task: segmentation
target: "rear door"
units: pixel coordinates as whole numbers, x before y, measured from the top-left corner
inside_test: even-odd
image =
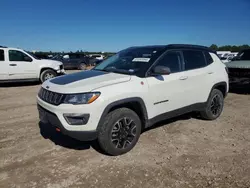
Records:
[[[7,60],[6,62],[6,57],[5,50],[1,49],[0,50],[0,80],[7,80],[9,75],[9,65]]]
[[[79,54],[72,54],[71,58],[72,68],[74,69],[78,69],[81,61],[81,55]]]
[[[200,50],[195,50],[190,49],[186,50],[182,50],[184,62],[185,77],[185,81],[186,95],[185,104],[186,106],[195,104],[200,103],[206,102],[208,95],[209,94],[212,87],[212,77],[214,73],[211,65],[207,62],[206,57],[206,55],[210,55],[206,52],[204,52]]]
[[[8,55],[9,73],[9,79],[32,79],[37,78],[37,76],[38,64],[29,56],[25,53],[21,51],[17,50],[8,50]]]

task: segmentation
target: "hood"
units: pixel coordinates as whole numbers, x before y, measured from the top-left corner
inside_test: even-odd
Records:
[[[247,61],[241,60],[239,61],[232,61],[224,64],[229,68],[249,68],[250,70],[250,61]]]
[[[63,64],[62,63],[62,62],[55,60],[46,59],[43,59],[39,60],[39,63],[44,64],[48,65],[46,66],[55,67]]]
[[[96,89],[107,86],[120,83],[129,81],[132,77],[130,75],[126,75],[114,73],[109,72],[111,73],[101,71],[93,70],[86,70],[88,71],[83,71],[66,75],[61,76],[48,80],[44,82],[43,87],[49,87],[49,90],[60,93],[72,93],[89,92]]]

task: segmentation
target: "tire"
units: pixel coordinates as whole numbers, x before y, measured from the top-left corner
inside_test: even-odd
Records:
[[[40,80],[42,83],[48,79],[53,78],[57,76],[57,73],[54,71],[50,69],[47,69],[43,71],[40,76]]]
[[[81,63],[79,66],[79,69],[82,70],[86,70],[87,66],[85,63]]]
[[[100,147],[105,153],[114,156],[121,155],[126,153],[133,149],[136,144],[137,143],[141,133],[141,121],[137,114],[133,111],[127,108],[121,108],[113,111],[108,114],[99,130],[98,139],[97,139]],[[125,132],[123,126],[125,125],[127,129],[128,128]]]
[[[207,120],[214,120],[218,118],[221,114],[223,110],[224,104],[224,97],[221,91],[217,89],[213,89],[210,95],[206,105],[206,107],[203,112],[202,110],[200,113],[201,118]],[[217,110],[216,108],[217,106]]]

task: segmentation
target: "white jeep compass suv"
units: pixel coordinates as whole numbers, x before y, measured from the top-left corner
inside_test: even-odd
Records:
[[[1,46],[0,47],[0,62],[1,66],[0,71],[0,83],[7,82],[34,81],[38,81],[39,79],[42,83],[43,82],[48,79],[55,77],[59,75],[65,74],[64,68],[62,63],[54,60],[40,59],[31,53],[28,52],[21,49],[13,48],[9,48]]]
[[[159,121],[193,111],[199,112],[201,117],[207,120],[213,120],[219,117],[223,110],[224,99],[228,93],[229,87],[227,70],[225,66],[220,60],[215,52],[206,47],[194,45],[190,45],[172,44],[163,46],[146,46],[132,47],[119,52],[115,55],[105,60],[91,70],[76,73],[62,76],[48,80],[44,82],[38,94],[37,99],[40,121],[49,124],[57,130],[69,136],[82,141],[97,140],[102,149],[108,154],[113,155],[121,155],[131,150],[136,144],[143,129],[150,127]]]

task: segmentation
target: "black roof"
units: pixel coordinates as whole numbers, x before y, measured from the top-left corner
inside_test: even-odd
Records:
[[[170,44],[166,45],[155,45],[139,46],[133,46],[132,48],[142,47],[149,48],[158,48],[167,49],[165,50],[170,49],[188,49],[201,50],[216,53],[216,51],[212,49],[208,48],[210,47],[200,45],[184,44]]]
[[[211,52],[216,53],[216,51],[212,49],[208,48],[210,47],[200,45],[186,44],[170,44],[165,47],[172,49],[170,48],[179,49],[188,49],[201,50]]]

